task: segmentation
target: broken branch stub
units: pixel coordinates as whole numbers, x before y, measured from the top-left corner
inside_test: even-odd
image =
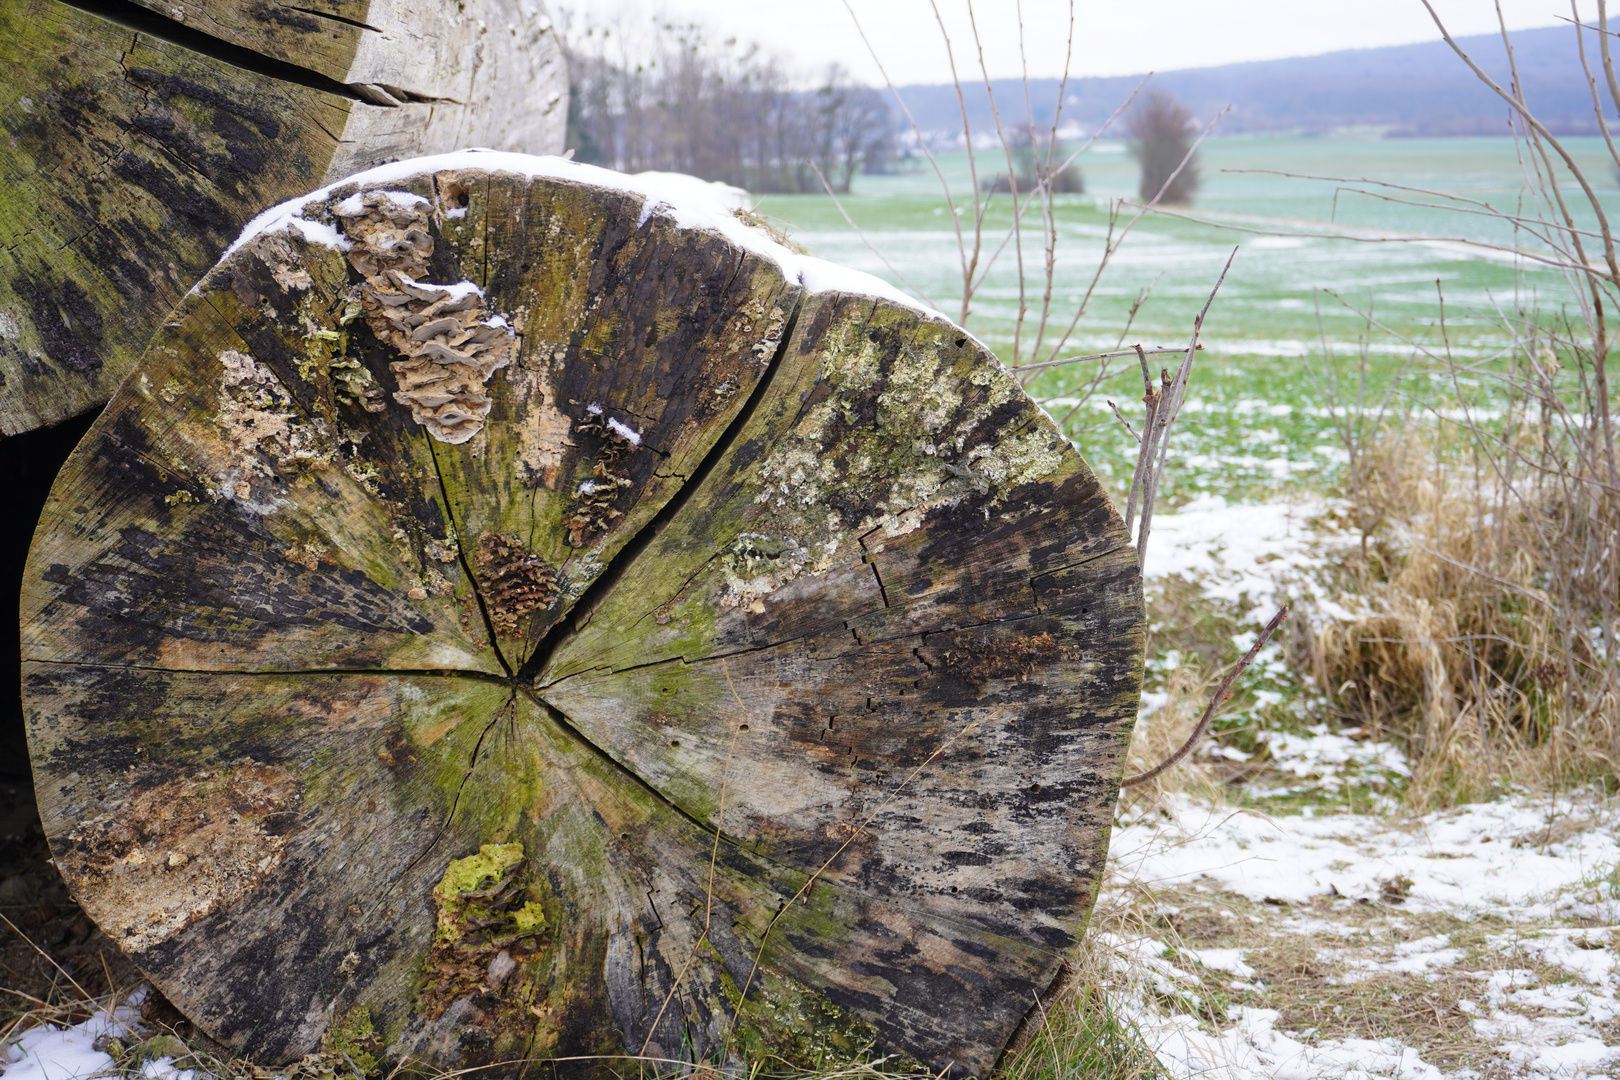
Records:
[[[988,352],[943,318],[884,297],[882,283],[801,259],[719,211],[710,216],[600,171],[547,160],[473,154],[402,166],[319,193],[224,260],[180,306],[59,478],[33,549],[23,599],[25,698],[42,815],[59,865],[86,909],[203,1030],[254,1058],[293,1058],[345,1033],[442,1068],[533,1057],[581,1074],[614,1071],[606,1052],[696,1062],[779,1060],[803,1067],[895,1051],[935,1070],[985,1075],[1074,949],[1093,901],[1140,684],[1143,632],[1139,571],[1123,525],[1088,466]]]
[[[10,46],[0,90],[0,166],[11,202],[0,216],[0,436],[51,425],[104,403],[146,347],[159,322],[260,209],[374,164],[473,145],[538,153],[561,152],[568,101],[561,45],[541,5],[530,0],[463,0],[456,4],[410,0],[181,0],[61,3],[57,0],[15,0],[0,7],[0,38]]]

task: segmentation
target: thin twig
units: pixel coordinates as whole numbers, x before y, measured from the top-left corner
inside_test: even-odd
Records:
[[[857,225],[835,193],[814,159],[807,159],[807,163],[816,174],[825,191],[846,222],[862,241],[882,262],[891,273],[917,296],[932,307],[938,309],[939,305],[895,267],[882,252],[870,240],[861,228]]]
[[[1111,399],[1106,402],[1121,425],[1137,444],[1141,442],[1141,436],[1137,434],[1123,415],[1115,403]]]
[[[1209,136],[1215,126],[1232,108],[1228,104],[1212,118],[1189,148],[1181,161],[1156,194],[1147,204],[1139,207],[1137,212],[1115,236],[1114,229],[1118,209],[1112,210],[1104,252],[1078,305],[1075,314],[1050,352],[1048,359],[1055,359],[1068,343],[1086,310],[1090,300],[1100,281],[1102,275],[1115,253],[1135,226],[1150,210],[1155,209],[1162,194],[1192,159],[1204,140]],[[1125,200],[1114,200],[1117,208],[1127,205]]]
[[[1521,97],[1510,94],[1476,64],[1456,42],[1428,0],[1420,0],[1428,11],[1446,43],[1461,60],[1472,70],[1476,77],[1510,105],[1530,130],[1544,139],[1560,155],[1569,171],[1585,194],[1598,221],[1604,248],[1604,257],[1610,280],[1620,286],[1620,268],[1616,262],[1615,248],[1607,217],[1597,197],[1576,161],[1563,146],[1528,109]]]
[[[1167,463],[1170,431],[1185,400],[1187,386],[1190,379],[1193,358],[1199,348],[1199,339],[1205,319],[1239,249],[1234,247],[1202,310],[1195,318],[1193,333],[1183,361],[1174,379],[1169,383],[1155,412],[1155,421],[1161,432],[1155,441],[1158,459],[1156,466],[1151,463],[1151,450],[1148,455],[1149,465],[1142,478],[1141,517],[1137,527],[1137,548],[1139,565],[1145,565],[1145,557],[1158,488]]]
[[[1172,767],[1190,753],[1205,734],[1214,716],[1222,704],[1229,698],[1232,685],[1250,665],[1274,632],[1288,616],[1290,609],[1285,603],[1266,625],[1248,651],[1222,681],[1193,731],[1177,750],[1153,768],[1126,778],[1121,783],[1122,788],[1134,786],[1150,781]]]
[[[1148,355],[1181,354],[1186,352],[1186,346],[1145,348],[1138,346],[1132,348],[1115,350],[1099,353],[1073,356],[1068,358],[1037,363],[1010,366],[1009,370],[1020,372],[1032,371],[1077,363],[1109,359],[1125,356],[1133,356],[1143,352]],[[1202,352],[1204,346],[1200,344],[1196,347]]]

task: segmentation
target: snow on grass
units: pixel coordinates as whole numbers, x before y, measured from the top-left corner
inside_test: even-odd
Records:
[[[1161,914],[1181,916],[1193,904],[1253,902],[1253,911],[1276,914],[1234,919],[1233,927],[1264,926],[1249,946],[1192,947],[1148,938],[1107,941],[1123,985],[1118,1002],[1173,1077],[1270,1078],[1475,1078],[1482,1059],[1512,1077],[1578,1078],[1620,1075],[1620,978],[1614,950],[1620,942],[1620,898],[1613,884],[1620,866],[1620,802],[1596,793],[1578,792],[1552,797],[1522,795],[1405,818],[1329,812],[1274,817],[1182,799],[1117,828],[1111,842],[1109,891],[1159,898]],[[1370,1026],[1357,1037],[1324,1037],[1287,1027],[1279,1010],[1232,1003],[1209,1019],[1222,995],[1245,991],[1264,995],[1277,974],[1260,963],[1258,953],[1286,938],[1319,970],[1312,980],[1342,1003],[1365,987],[1370,1000],[1399,1000],[1403,987],[1450,987],[1455,993],[1450,1021],[1475,1042],[1473,1064],[1442,1066],[1424,1056],[1420,1023],[1413,1034]],[[1389,940],[1429,920],[1456,926],[1510,925],[1509,932],[1466,936],[1462,930]],[[1333,737],[1320,733],[1329,750],[1315,750],[1303,736],[1271,749],[1286,769],[1292,754],[1311,762],[1335,752]],[[1294,983],[1277,993],[1299,995]]]
[[[1358,814],[1275,816],[1182,800],[1171,819],[1128,824],[1114,832],[1110,855],[1131,880],[1158,886],[1199,882],[1255,900],[1300,904],[1322,896],[1381,903],[1394,895],[1414,911],[1444,911],[1465,917],[1483,914],[1543,919],[1589,910],[1577,897],[1578,887],[1594,867],[1613,866],[1620,858],[1620,842],[1612,831],[1620,816],[1608,813],[1609,827],[1584,827],[1567,834],[1568,821],[1580,801],[1563,795],[1553,799],[1516,798],[1437,811],[1403,821]],[[1612,905],[1602,915],[1620,919],[1620,908]]]
[[[1272,773],[1292,778],[1294,783],[1268,784],[1262,793],[1267,797],[1311,793],[1337,793],[1354,784],[1384,789],[1399,778],[1409,778],[1412,774],[1405,753],[1394,744],[1365,738],[1362,729],[1331,730],[1327,724],[1309,725],[1303,733],[1269,730],[1257,732],[1256,739],[1266,745],[1272,759]]]
[[[79,1025],[60,1028],[50,1024],[41,1024],[0,1045],[0,1071],[9,1080],[74,1080],[111,1070],[115,1063],[110,1055],[94,1047],[98,1040],[125,1034],[140,1021],[139,993],[111,1010],[99,1010]]]
[[[1231,601],[1246,599],[1266,606],[1277,599],[1280,584],[1321,563],[1322,556],[1309,522],[1323,510],[1319,503],[1292,503],[1232,504],[1219,495],[1202,495],[1173,513],[1156,513],[1152,521],[1145,572],[1150,578],[1174,575],[1200,579],[1207,597]]]

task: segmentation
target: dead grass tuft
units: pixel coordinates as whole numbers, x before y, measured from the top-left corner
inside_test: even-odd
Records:
[[[1620,652],[1615,649],[1615,607],[1620,584],[1620,495],[1589,467],[1599,465],[1596,424],[1568,410],[1559,424],[1553,404],[1527,398],[1525,382],[1509,379],[1503,420],[1382,434],[1355,453],[1344,487],[1344,522],[1360,536],[1338,564],[1336,586],[1348,615],[1316,615],[1308,632],[1295,637],[1296,653],[1314,681],[1350,721],[1406,741],[1415,771],[1406,796],[1412,806],[1434,806],[1487,796],[1505,784],[1546,790],[1613,774],[1620,750]]]

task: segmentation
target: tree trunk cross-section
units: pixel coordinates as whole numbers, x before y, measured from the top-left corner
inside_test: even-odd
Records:
[[[204,1030],[254,1056],[287,1059],[359,1030],[388,1055],[451,1064],[628,1054],[669,1061],[822,1065],[879,1048],[981,1078],[1062,969],[1091,909],[1140,685],[1143,632],[1139,571],[1123,527],[1091,470],[985,349],[952,324],[778,247],[727,215],[707,219],[600,170],[508,155],[465,154],[387,167],[319,193],[230,255],[187,296],[58,479],[32,552],[22,601],[25,699],[41,809],[57,862],[89,912]]]
[[[534,153],[561,152],[566,114],[566,73],[557,37],[533,0],[301,0],[296,4],[267,0],[81,0],[0,1],[0,176],[11,207],[0,214],[0,434],[9,435],[61,421],[105,402],[147,345],[162,318],[259,209],[377,163],[475,145]]]

